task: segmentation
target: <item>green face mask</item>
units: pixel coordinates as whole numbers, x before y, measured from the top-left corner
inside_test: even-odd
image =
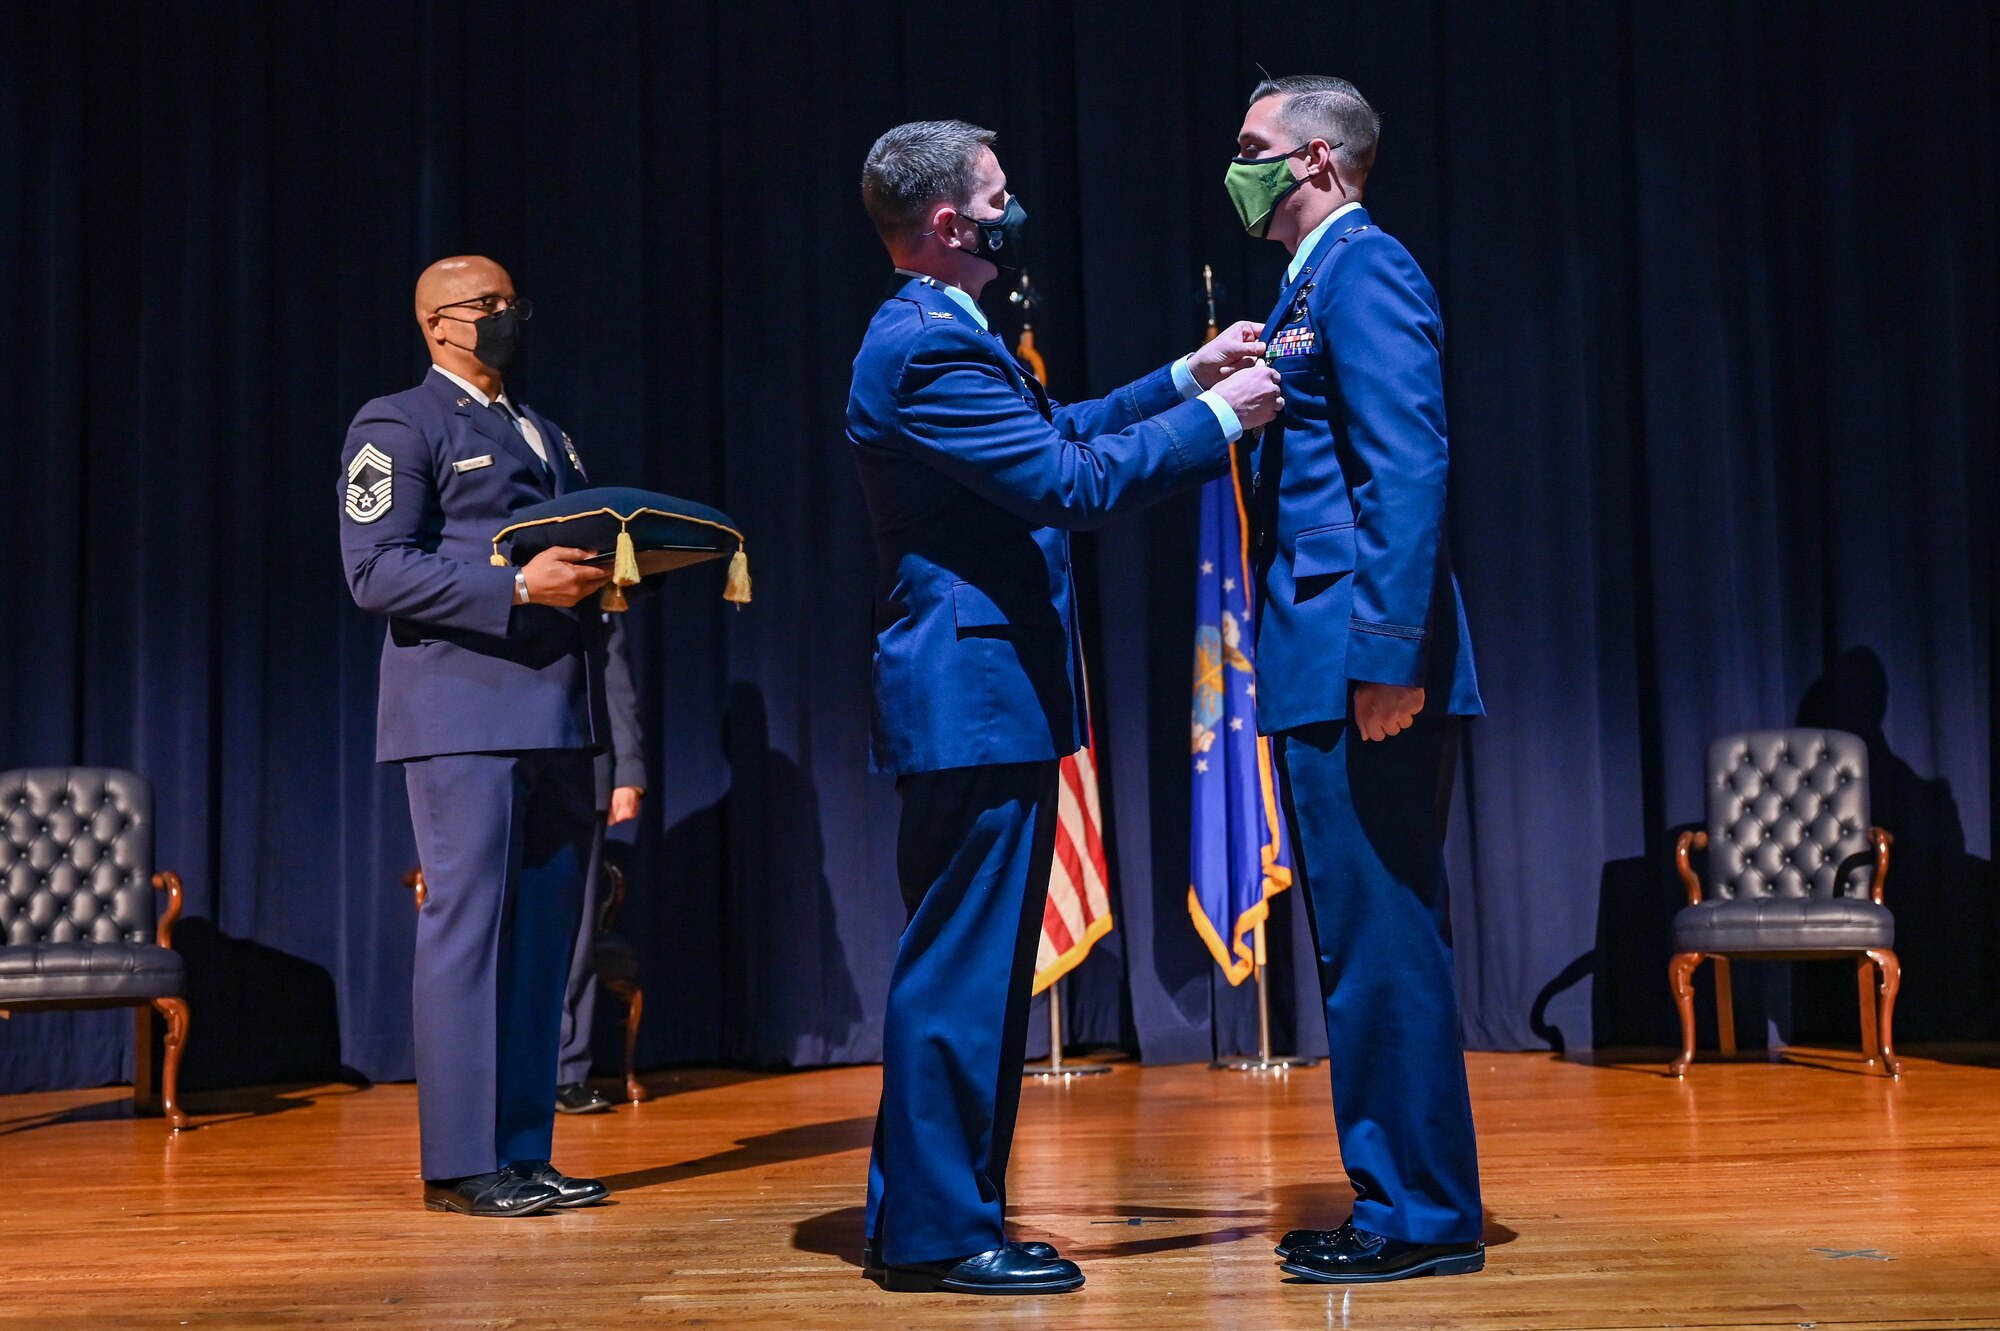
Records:
[[[1287,166],[1288,160],[1310,146],[1310,142],[1287,152],[1260,159],[1238,157],[1231,160],[1225,175],[1225,186],[1247,232],[1255,238],[1266,238],[1275,209],[1289,194],[1303,183],[1304,177],[1294,177]]]

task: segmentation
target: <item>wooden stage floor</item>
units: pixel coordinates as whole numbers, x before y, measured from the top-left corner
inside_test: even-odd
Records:
[[[0,1324],[28,1326],[843,1327],[1314,1328],[2000,1328],[2000,1069],[1976,1052],[1907,1057],[1900,1084],[1860,1074],[1855,1054],[1793,1052],[1790,1063],[1698,1064],[1685,1083],[1663,1077],[1659,1063],[1566,1064],[1545,1055],[1470,1056],[1488,1206],[1489,1265],[1484,1274],[1351,1289],[1281,1282],[1269,1245],[1288,1225],[1337,1221],[1346,1211],[1323,1072],[1264,1079],[1192,1067],[1119,1070],[1081,1084],[1027,1086],[1012,1178],[1017,1235],[1049,1238],[1086,1267],[1088,1287],[1064,1298],[1021,1300],[883,1294],[859,1272],[862,1184],[879,1074],[869,1066],[770,1076],[718,1071],[657,1074],[652,1103],[558,1123],[557,1163],[613,1183],[616,1204],[514,1222],[425,1213],[418,1203],[412,1087],[326,1087],[193,1095],[197,1127],[172,1139],[160,1120],[133,1120],[118,1090],[1,1098]]]

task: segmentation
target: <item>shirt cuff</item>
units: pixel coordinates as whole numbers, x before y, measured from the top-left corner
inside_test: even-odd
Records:
[[[1243,429],[1239,418],[1229,403],[1213,390],[1198,393],[1198,399],[1212,410],[1228,442],[1233,444],[1243,436]]]
[[[1203,392],[1192,372],[1186,355],[1173,362],[1170,371],[1173,383],[1182,401],[1192,400]]]

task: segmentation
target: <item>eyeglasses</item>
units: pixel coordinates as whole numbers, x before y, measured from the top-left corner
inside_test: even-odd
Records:
[[[434,309],[434,314],[460,321],[473,321],[456,315],[447,315],[444,311],[465,308],[473,308],[479,312],[475,317],[484,317],[508,309],[514,310],[523,322],[532,318],[533,302],[523,295],[510,298],[493,293],[489,293],[480,297],[439,306]]]

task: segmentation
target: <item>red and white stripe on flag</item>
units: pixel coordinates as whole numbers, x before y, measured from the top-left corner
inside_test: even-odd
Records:
[[[1053,869],[1044,914],[1032,993],[1039,994],[1082,961],[1094,942],[1112,929],[1107,864],[1101,833],[1102,822],[1093,749],[1088,746],[1061,761]]]

